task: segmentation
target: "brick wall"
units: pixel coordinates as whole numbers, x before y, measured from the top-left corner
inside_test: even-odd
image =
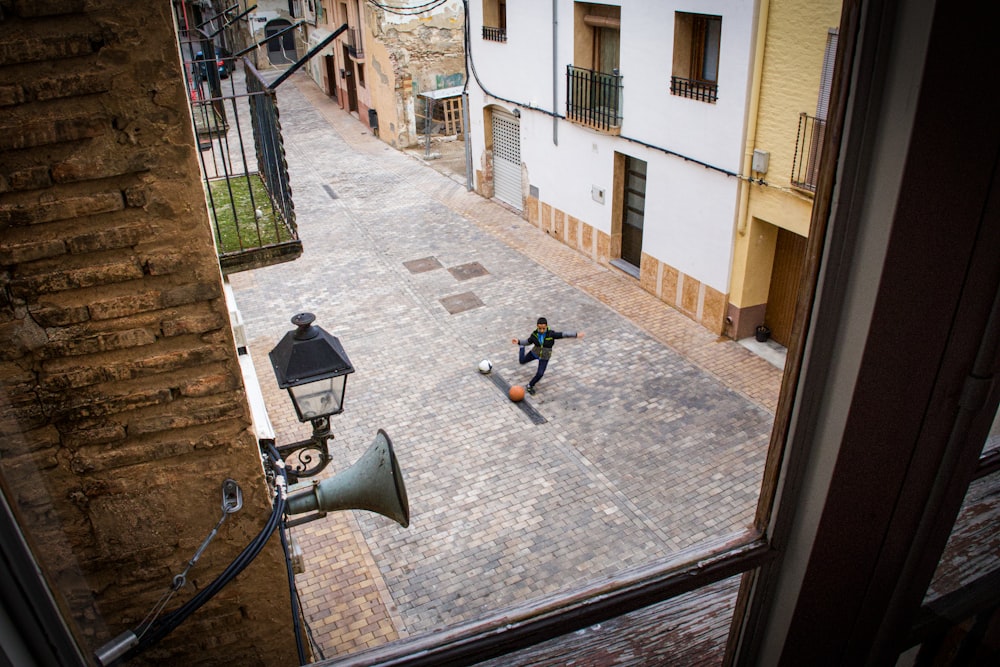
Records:
[[[244,489],[244,508],[226,521],[166,610],[172,610],[213,579],[258,532],[270,513],[269,495],[261,472],[221,288],[221,277],[208,223],[169,0],[140,3],[123,0],[0,0],[0,480],[85,653],[143,619],[220,519],[223,480],[233,477]],[[245,573],[136,664],[296,664],[289,602],[280,545],[276,535]]]

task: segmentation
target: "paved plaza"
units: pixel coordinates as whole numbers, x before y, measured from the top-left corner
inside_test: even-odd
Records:
[[[408,529],[368,512],[340,512],[292,529],[308,569],[297,578],[305,616],[325,658],[446,627],[604,578],[745,529],[753,518],[782,371],[734,342],[717,337],[640,289],[636,279],[583,257],[502,206],[465,190],[464,179],[450,177],[380,141],[299,73],[279,86],[278,99],[303,253],[296,261],[230,276],[279,444],[308,437],[309,425],[299,424],[287,396],[277,388],[267,357],[298,311],[316,313],[316,323],[340,338],[356,371],[347,381],[345,411],[332,419],[334,461],[321,476],[331,476],[355,462],[383,427],[391,438],[405,477],[412,517]],[[504,387],[529,381],[536,365],[519,366],[512,338],[526,338],[540,315],[556,330],[583,331],[586,338],[558,340],[546,376],[522,406],[508,400]],[[477,372],[481,358],[494,361],[493,377]]]

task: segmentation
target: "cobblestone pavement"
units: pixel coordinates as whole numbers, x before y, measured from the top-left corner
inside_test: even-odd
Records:
[[[753,518],[781,372],[734,342],[716,337],[641,290],[635,280],[584,258],[500,205],[466,191],[465,186],[371,136],[355,118],[339,109],[302,73],[281,84],[278,97],[300,233],[305,249],[299,260],[230,276],[279,443],[308,437],[308,427],[297,422],[287,396],[278,390],[266,355],[289,328],[291,315],[306,310],[342,341],[356,371],[348,380],[344,413],[332,419],[334,460],[323,478],[346,468],[366,450],[380,427],[390,434],[404,474],[412,512],[409,529],[368,512],[339,512],[291,530],[305,554],[307,571],[298,578],[304,613],[326,658],[472,619],[669,556],[698,543],[742,531]],[[556,330],[585,331],[585,338],[560,340],[537,394],[519,405],[508,400],[503,386],[528,382],[535,365],[519,366],[511,337],[525,338],[542,314]],[[495,363],[492,378],[476,371],[484,357]]]

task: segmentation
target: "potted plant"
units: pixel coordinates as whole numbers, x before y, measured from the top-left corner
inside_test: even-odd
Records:
[[[769,339],[771,334],[771,330],[766,325],[762,324],[756,327],[755,332],[755,337],[758,342],[765,342]]]

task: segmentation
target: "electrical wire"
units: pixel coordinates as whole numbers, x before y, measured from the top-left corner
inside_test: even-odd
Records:
[[[306,629],[310,645],[314,655],[318,656],[320,660],[325,660],[325,655],[321,646],[317,643],[313,634],[313,631],[307,619],[302,619]],[[295,592],[295,596],[298,602],[300,608],[302,608],[302,600],[296,587]]]
[[[292,616],[293,631],[300,665],[307,664],[305,651],[303,646],[299,612],[300,606],[300,601],[295,583],[294,574],[284,518],[282,518],[278,530],[285,562]],[[287,470],[284,463],[273,444],[268,445],[269,454],[274,461],[280,461],[280,464],[275,466],[279,476],[283,481],[283,487],[287,487],[288,480],[287,475]]]
[[[381,3],[376,0],[367,0],[368,4],[393,14],[407,16],[415,15],[431,11],[445,4],[449,0],[430,0],[422,5],[408,6],[398,6],[388,5]]]
[[[301,625],[299,619],[299,599],[297,595],[294,578],[294,574],[286,531],[283,524],[278,530],[285,559],[286,573],[288,578],[289,592],[291,606],[293,630],[300,665],[306,665],[306,656],[302,639]]]
[[[273,533],[280,526],[285,509],[287,497],[285,479],[281,476],[275,480],[275,497],[271,514],[261,531],[225,569],[216,579],[176,610],[164,616],[145,631],[137,646],[128,652],[127,657],[132,657],[156,644],[168,635],[245,569],[260,553]],[[276,450],[268,454],[273,459],[283,464]]]

